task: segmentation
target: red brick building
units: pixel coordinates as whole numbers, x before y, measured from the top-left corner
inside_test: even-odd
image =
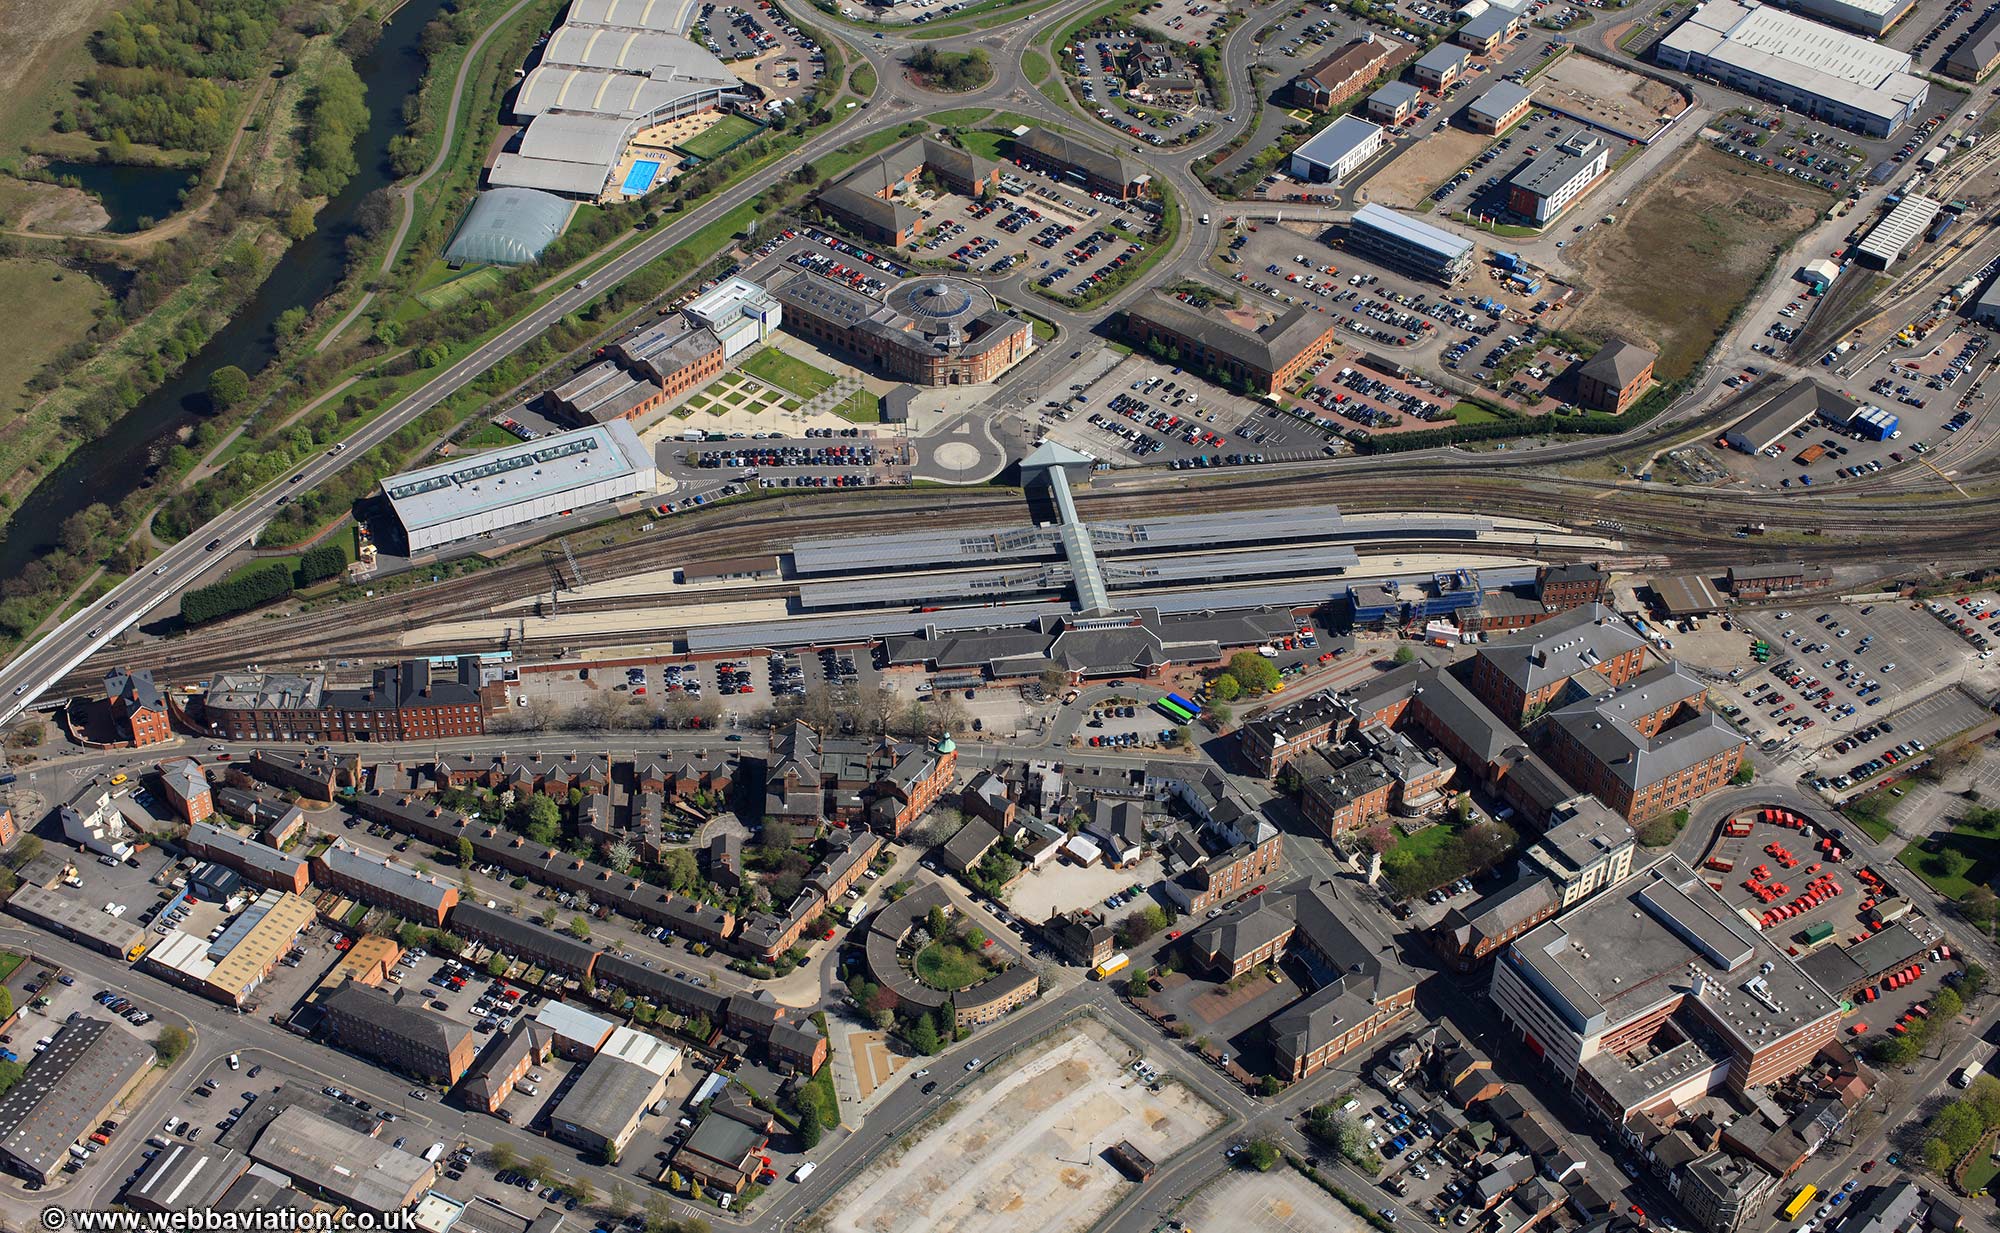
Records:
[[[1200,371],[1214,371],[1249,383],[1262,393],[1276,395],[1287,390],[1301,373],[1330,347],[1338,320],[1307,305],[1296,306],[1255,332],[1236,326],[1216,314],[1205,314],[1160,296],[1146,295],[1125,311],[1125,333],[1142,345],[1156,344],[1170,363]]]
[[[1570,609],[1523,632],[1484,645],[1473,662],[1471,685],[1474,693],[1504,721],[1521,725],[1561,695],[1574,679],[1586,693],[1627,683],[1644,669],[1647,659],[1646,644],[1628,624],[1598,603]]]
[[[165,742],[172,736],[168,706],[149,669],[124,670],[116,669],[106,675],[105,690],[112,714],[122,736],[136,748]]]
[[[1747,747],[1743,736],[1706,708],[1706,686],[1673,664],[1648,671],[1619,687],[1551,712],[1546,729],[1549,761],[1565,779],[1594,796],[1630,822],[1687,806],[1727,784],[1741,765]]]
[[[1581,406],[1618,415],[1629,407],[1652,385],[1656,354],[1644,348],[1623,340],[1613,340],[1575,369],[1577,401]]]
[[[1290,105],[1324,111],[1337,107],[1360,94],[1393,62],[1398,49],[1387,40],[1370,35],[1349,43],[1315,63],[1287,84]]]

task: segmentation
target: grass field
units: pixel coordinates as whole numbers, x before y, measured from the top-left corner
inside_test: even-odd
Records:
[[[740,116],[730,114],[724,116],[706,130],[676,147],[683,153],[707,161],[713,159],[760,130],[758,125]]]
[[[920,980],[935,988],[950,991],[965,989],[984,979],[993,969],[979,954],[954,943],[934,942],[917,953],[913,962],[913,969]]]
[[[822,370],[773,347],[764,347],[739,366],[741,371],[766,383],[808,399],[835,384],[835,378]]]
[[[1578,316],[1603,332],[1645,340],[1658,346],[1657,378],[1668,383],[1692,372],[1781,250],[1818,217],[1825,195],[1802,183],[1760,171],[1698,142],[1677,162],[1651,179],[1614,226],[1596,228],[1571,254],[1586,268],[1585,284],[1599,289],[1580,302]],[[1686,278],[1685,271],[1702,270],[1701,279]]]
[[[990,108],[978,107],[968,107],[948,110],[931,114],[928,121],[934,126],[941,127],[971,124],[984,119],[990,112]]]
[[[1465,401],[1461,401],[1454,406],[1452,413],[1457,424],[1466,425],[1501,422],[1502,417],[1476,404]]]
[[[878,396],[864,389],[855,392],[834,409],[835,413],[852,422],[859,424],[870,424],[879,423],[881,419],[880,400]],[[787,410],[796,409],[788,406]]]
[[[458,443],[461,449],[470,450],[497,448],[518,443],[519,439],[515,435],[499,425],[485,420],[471,433]]]
[[[10,951],[0,951],[0,981],[4,981],[14,973],[26,959],[24,955]]]
[[[424,307],[433,311],[439,311],[449,307],[470,295],[490,289],[499,284],[503,276],[499,268],[494,266],[481,266],[419,294],[414,298]]]
[[[1889,816],[1897,800],[1885,791],[1879,791],[1855,799],[1842,809],[1843,814],[1878,843],[1885,841],[1892,832],[1893,826]]]
[[[987,159],[997,160],[1001,158],[1002,148],[1011,140],[1006,134],[981,130],[960,134],[959,141],[964,148]]]
[[[1022,69],[1030,83],[1038,85],[1052,75],[1053,70],[1048,58],[1038,51],[1028,50],[1022,56]]]
[[[1962,819],[1948,831],[1942,831],[1907,845],[1898,857],[1899,862],[1919,876],[1938,893],[1954,900],[1961,899],[1976,887],[1990,884],[2000,872],[2000,820],[1988,820],[1983,825]]]
[[[873,94],[877,85],[877,73],[871,64],[864,63],[856,66],[850,75],[848,87],[856,93],[865,97]]]
[[[0,259],[0,302],[8,305],[16,340],[0,358],[0,411],[12,413],[23,409],[36,397],[26,383],[70,343],[81,338],[93,322],[95,312],[109,300],[103,286],[87,275],[32,258]]]

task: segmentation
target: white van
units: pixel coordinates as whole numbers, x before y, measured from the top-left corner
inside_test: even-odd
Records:
[[[805,1181],[816,1169],[816,1163],[811,1161],[800,1164],[793,1174],[791,1180],[796,1183]]]

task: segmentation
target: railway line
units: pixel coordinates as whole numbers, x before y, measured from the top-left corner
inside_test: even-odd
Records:
[[[1120,489],[1078,494],[1083,515],[1104,521],[1158,516],[1167,500],[1174,512],[1226,518],[1232,511],[1279,505],[1336,504],[1355,513],[1407,511],[1412,491],[1423,491],[1425,508],[1531,519],[1611,535],[1636,557],[1666,557],[1692,568],[1718,567],[1753,551],[1734,534],[1741,523],[1758,523],[1793,536],[1783,551],[1806,561],[1916,562],[1988,551],[2000,516],[2000,497],[1950,497],[1925,492],[1856,501],[1665,489],[1562,476],[1442,472],[1437,461],[1370,460],[1366,478],[1344,468],[1322,473],[1253,476],[1203,484],[1177,476],[1147,477]],[[338,605],[285,617],[245,618],[211,630],[114,649],[87,660],[61,684],[70,691],[89,689],[113,664],[153,668],[183,680],[256,663],[299,665],[339,658],[384,660],[402,652],[403,632],[418,625],[490,615],[496,606],[565,582],[566,561],[538,547],[526,557],[442,585],[419,588],[369,601],[365,608]],[[1021,501],[1014,492],[958,493],[942,508],[931,494],[901,491],[824,499],[789,497],[700,513],[666,533],[576,553],[584,577],[600,582],[706,556],[779,551],[802,538],[853,531],[860,521],[872,532],[1014,523],[1021,519]],[[648,591],[624,596],[582,597],[558,602],[564,612],[608,612],[657,606],[668,594]],[[631,631],[512,642],[519,655],[632,641]],[[732,599],[775,598],[792,592],[788,585],[733,589]],[[1536,553],[1553,560],[1592,555],[1615,561],[1619,554],[1589,554],[1551,547]],[[1411,541],[1403,550],[1463,549],[1464,542]],[[668,639],[686,631],[661,627],[655,636]]]

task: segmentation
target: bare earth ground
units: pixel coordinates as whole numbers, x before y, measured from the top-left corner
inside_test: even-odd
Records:
[[[74,83],[89,66],[86,38],[118,0],[77,0],[53,6],[40,0],[0,0],[0,91],[0,158],[14,159],[25,144],[48,133],[48,121],[56,106],[69,98]],[[106,217],[91,199],[81,193],[0,177],[0,218],[19,219],[29,208],[37,211],[38,224],[80,231],[100,229]]]
[[[1648,137],[1658,130],[1667,118],[1679,113],[1687,103],[1671,86],[1584,55],[1572,54],[1562,58],[1535,79],[1536,100],[1636,137]]]
[[[1692,369],[1720,333],[1732,307],[1745,298],[1774,255],[1808,227],[1830,200],[1821,192],[1785,178],[1757,172],[1702,143],[1694,143],[1680,159],[1641,190],[1614,226],[1594,228],[1571,256],[1585,274],[1579,281],[1587,290],[1579,297],[1573,319],[1593,321],[1597,332],[1651,342],[1659,349],[1658,376],[1672,382]],[[1685,278],[1688,270],[1701,270],[1701,279]]]
[[[1385,167],[1373,175],[1355,191],[1355,200],[1393,207],[1415,207],[1440,183],[1455,174],[1497,138],[1449,126],[1407,146]]]
[[[1366,1227],[1360,1218],[1301,1174],[1282,1167],[1267,1174],[1244,1172],[1228,1174],[1198,1192],[1180,1214],[1183,1225],[1197,1233],[1358,1233]]]
[[[836,1233],[894,1233],[915,1228],[930,1233],[1073,1233],[1090,1227],[1131,1184],[1101,1156],[1113,1144],[1126,1138],[1156,1161],[1164,1161],[1221,1122],[1220,1114],[1187,1089],[1171,1082],[1150,1093],[1124,1067],[1133,1055],[1123,1041],[1091,1019],[1075,1027],[1016,1055],[850,1183],[828,1207],[825,1228]]]

